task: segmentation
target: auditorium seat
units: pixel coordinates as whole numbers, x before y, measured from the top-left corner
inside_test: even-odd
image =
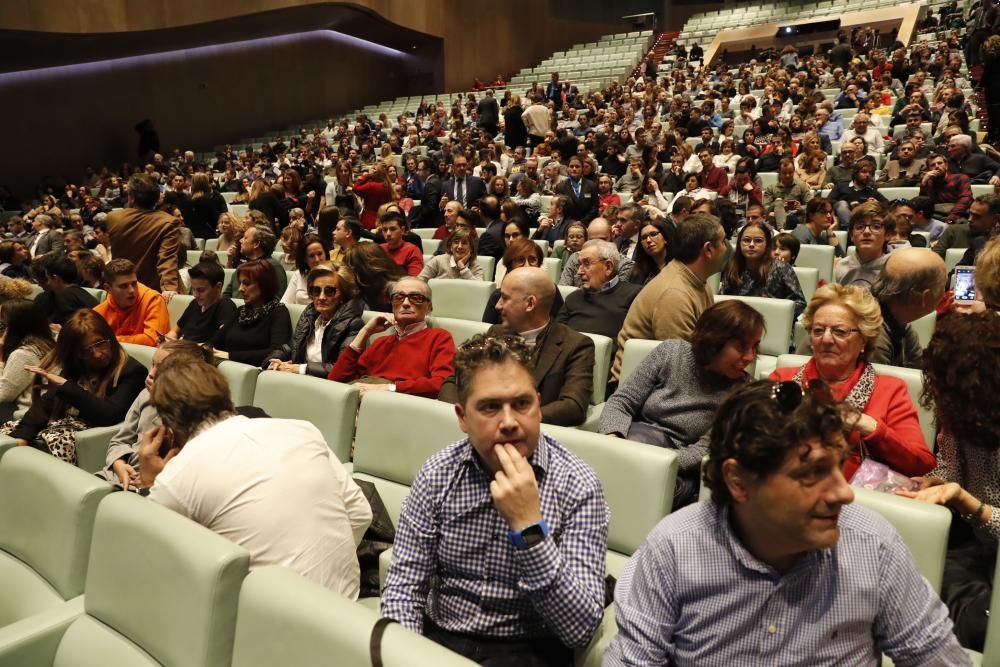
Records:
[[[100,501],[112,491],[110,485],[47,454],[28,447],[15,447],[0,457],[0,577],[3,593],[0,597],[0,628],[47,610],[52,610],[83,593],[95,516]]]
[[[218,252],[218,244],[219,242],[217,237],[212,239],[207,239],[205,245],[205,250],[209,251]]]
[[[143,364],[147,369],[151,367],[152,363],[152,358],[155,351],[154,347],[128,343],[120,343],[130,357]]]
[[[245,578],[240,593],[232,667],[273,667],[277,665],[302,666],[332,664],[351,666],[370,665],[370,635],[379,616],[376,611],[360,603],[352,601],[310,581],[286,568],[271,566],[257,569]],[[456,667],[476,664],[395,623],[386,628],[381,644],[382,664],[386,667],[409,667],[413,665],[433,665],[437,667]]]
[[[76,432],[74,436],[77,458],[77,467],[89,473],[95,473],[104,468],[106,461],[108,447],[112,437],[117,433],[121,425],[117,424],[112,426],[94,427]]]
[[[118,493],[105,498],[98,506],[82,605],[76,599],[75,616],[54,613],[25,626],[12,626],[0,636],[0,664],[43,666],[96,665],[111,664],[137,666],[182,665],[186,667],[215,667],[231,663],[239,588],[248,570],[249,554],[232,542],[157,504],[131,494]]]
[[[477,281],[441,278],[436,278],[427,281],[432,291],[433,313],[438,316],[476,321],[481,321],[486,305],[497,286],[491,281]]]
[[[250,405],[253,401],[256,382],[261,369],[254,366],[228,360],[224,360],[216,366],[229,383],[230,393],[234,406]]]
[[[98,303],[102,303],[105,299],[107,295],[103,289],[84,287],[83,289],[96,299]]]
[[[622,363],[620,374],[620,383],[625,380],[651,351],[662,342],[657,340],[631,339],[624,344]],[[600,416],[606,401],[592,406],[588,410],[588,415],[584,424],[579,427],[579,429],[597,433]]]
[[[427,318],[428,326],[442,328],[450,332],[457,348],[460,345],[477,334],[486,333],[492,325],[479,321],[433,316]]]
[[[202,250],[186,250],[186,256],[187,266],[194,266],[199,262]]]
[[[819,278],[818,269],[810,267],[801,267],[795,266],[793,268],[798,279],[804,295],[807,304],[811,299],[817,288]]]
[[[181,295],[179,294],[172,297],[167,305],[171,328],[175,326],[186,309],[195,298],[190,295]]]
[[[945,258],[946,269],[950,272],[957,266],[968,248],[947,248]]]
[[[804,244],[800,246],[800,251],[794,266],[813,268],[818,271],[818,279],[825,282],[832,282],[833,278],[833,268],[835,251],[833,246],[827,246]]]

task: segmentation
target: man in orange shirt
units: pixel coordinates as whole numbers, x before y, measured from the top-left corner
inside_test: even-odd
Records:
[[[160,336],[170,330],[169,317],[165,300],[161,294],[138,282],[135,265],[127,259],[113,259],[106,266],[104,272],[104,288],[108,293],[107,299],[94,308],[111,326],[120,342],[157,347]]]

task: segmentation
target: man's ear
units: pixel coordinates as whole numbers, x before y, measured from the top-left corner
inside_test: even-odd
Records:
[[[721,469],[723,480],[733,500],[738,503],[746,502],[749,496],[750,479],[751,475],[734,459],[730,458],[723,462]]]

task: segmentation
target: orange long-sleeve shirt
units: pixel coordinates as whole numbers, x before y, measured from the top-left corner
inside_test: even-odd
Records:
[[[120,310],[109,293],[106,300],[94,308],[111,326],[120,342],[156,347],[158,343],[157,332],[164,333],[170,330],[169,316],[166,303],[161,294],[140,283],[137,287],[138,293],[135,305],[127,311]]]

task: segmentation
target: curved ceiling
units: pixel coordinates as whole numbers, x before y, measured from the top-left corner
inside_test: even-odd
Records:
[[[7,29],[0,29],[0,72],[13,72],[156,53],[320,30],[331,30],[409,55],[427,55],[441,48],[442,39],[388,21],[375,11],[361,6],[338,3],[319,3],[281,8],[193,24],[153,30],[93,33],[89,32],[60,33]]]

